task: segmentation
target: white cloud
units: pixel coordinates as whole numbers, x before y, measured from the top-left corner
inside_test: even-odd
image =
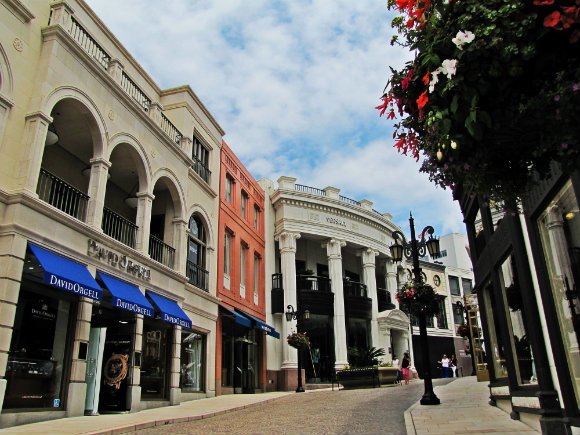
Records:
[[[86,0],[98,15],[162,88],[190,84],[226,132],[225,140],[257,178],[265,176],[274,180],[280,175],[297,176],[301,183],[322,187],[332,184],[358,199],[368,196],[380,211],[388,211],[404,221],[403,211],[407,209],[449,231],[463,231],[457,205],[451,202],[449,193],[434,188],[412,159],[397,155],[393,149],[389,122],[379,118],[375,109],[388,77],[388,66],[401,66],[409,55],[399,48],[390,46],[390,21],[384,1],[318,0],[275,1],[271,0],[229,1],[169,0],[162,2],[148,0]],[[368,142],[377,136],[385,139]]]

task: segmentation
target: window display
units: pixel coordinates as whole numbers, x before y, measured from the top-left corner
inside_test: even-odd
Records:
[[[168,357],[167,352],[167,344],[170,333],[167,327],[159,322],[149,321],[144,321],[143,330],[143,342],[141,372],[142,399],[165,399],[167,395],[167,361]]]
[[[206,336],[192,331],[182,330],[180,383],[180,387],[183,392],[199,392],[205,390],[204,379],[205,343]]]
[[[63,409],[62,386],[71,302],[50,297],[46,295],[21,289],[16,312],[11,344],[7,363],[6,374],[7,385],[3,408],[8,409],[36,408]]]

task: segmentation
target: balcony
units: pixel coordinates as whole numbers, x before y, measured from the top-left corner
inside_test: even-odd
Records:
[[[109,209],[105,207],[103,211],[102,229],[105,234],[122,243],[132,248],[135,248],[136,235],[138,227],[130,221]]]
[[[193,159],[193,163],[192,167],[197,174],[207,183],[210,184],[211,174],[211,172],[207,166],[200,160],[194,157]]]
[[[313,314],[334,315],[334,294],[331,288],[331,281],[327,276],[305,275],[300,274],[296,275],[297,301],[299,309],[307,309]]]
[[[380,312],[388,310],[391,310],[396,308],[391,299],[391,295],[389,291],[385,289],[381,289],[379,288],[377,289],[378,311]]]
[[[39,179],[37,187],[37,192],[39,199],[53,206],[67,214],[81,221],[85,221],[89,196],[75,188],[56,176],[41,168]]]
[[[204,269],[198,265],[188,260],[187,265],[186,275],[189,281],[189,283],[205,291],[209,291],[208,286],[209,272]]]
[[[352,281],[348,279],[343,279],[345,313],[348,317],[368,319],[372,319],[372,301],[368,296],[367,286],[363,283]]]
[[[285,313],[284,306],[284,292],[281,273],[272,274],[272,279],[271,302],[271,310],[272,314],[281,313]]]
[[[166,244],[160,239],[154,235],[150,235],[149,244],[149,254],[152,259],[168,267],[173,269],[174,267],[175,249],[172,247]]]

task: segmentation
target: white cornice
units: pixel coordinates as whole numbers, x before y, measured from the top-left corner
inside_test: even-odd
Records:
[[[31,20],[35,18],[34,14],[28,9],[28,7],[18,0],[0,0],[2,4],[4,4],[21,22],[26,23],[30,22]]]

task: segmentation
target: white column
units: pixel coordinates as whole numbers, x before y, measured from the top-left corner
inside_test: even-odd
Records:
[[[41,112],[37,112],[26,115],[25,120],[24,134],[22,150],[28,150],[23,153],[21,160],[15,169],[15,177],[18,181],[19,187],[23,189],[33,196],[36,196],[36,192],[45,144],[49,124],[53,121],[51,117]]]
[[[180,374],[180,369],[181,365],[180,361],[181,355],[181,336],[182,330],[181,326],[174,326],[173,340],[170,352],[170,405],[178,405],[181,401]]]
[[[188,222],[181,218],[175,218],[173,221],[173,231],[172,244],[175,249],[174,265],[173,269],[186,276],[186,266],[188,249],[187,232],[187,228]]]
[[[86,219],[86,223],[92,227],[101,231],[102,227],[103,210],[105,201],[108,173],[112,163],[102,158],[90,159],[91,166],[90,177],[88,192],[89,199]]]
[[[346,242],[336,239],[332,239],[322,246],[327,248],[329,274],[334,295],[334,327],[335,349],[335,369],[341,369],[348,364],[346,326],[345,318],[344,297],[342,274],[342,263],[341,248],[345,246]]]
[[[146,255],[148,255],[150,228],[152,205],[154,195],[147,192],[138,192],[136,195],[138,199],[138,203],[136,221],[136,225],[138,226],[135,249]]]
[[[128,375],[129,376],[127,397],[128,407],[131,413],[141,411],[141,403],[140,366],[136,365],[133,357],[131,357],[131,364]],[[144,319],[142,314],[135,314],[134,321],[135,319],[135,326],[133,332],[133,355],[139,352],[142,356],[143,338],[143,325]]]
[[[394,304],[397,309],[399,309],[399,304],[395,297],[397,290],[397,267],[395,263],[391,260],[386,260],[386,288],[390,293],[391,298],[391,302]]]
[[[296,242],[300,237],[300,233],[292,232],[284,232],[275,238],[279,243],[281,262],[282,283],[284,290],[284,306],[291,305],[297,310],[296,283],[296,267],[295,260],[297,247]],[[296,331],[297,327],[295,319],[289,322],[283,318],[281,332],[282,354],[282,369],[297,368],[297,350],[287,345],[286,340],[287,335],[293,330]]]
[[[367,293],[371,299],[372,303],[371,316],[371,340],[372,346],[379,348],[380,347],[378,329],[378,324],[377,320],[378,314],[378,300],[377,295],[376,274],[375,257],[379,254],[375,249],[367,248],[361,251],[362,264],[363,270],[363,281],[367,288]]]

